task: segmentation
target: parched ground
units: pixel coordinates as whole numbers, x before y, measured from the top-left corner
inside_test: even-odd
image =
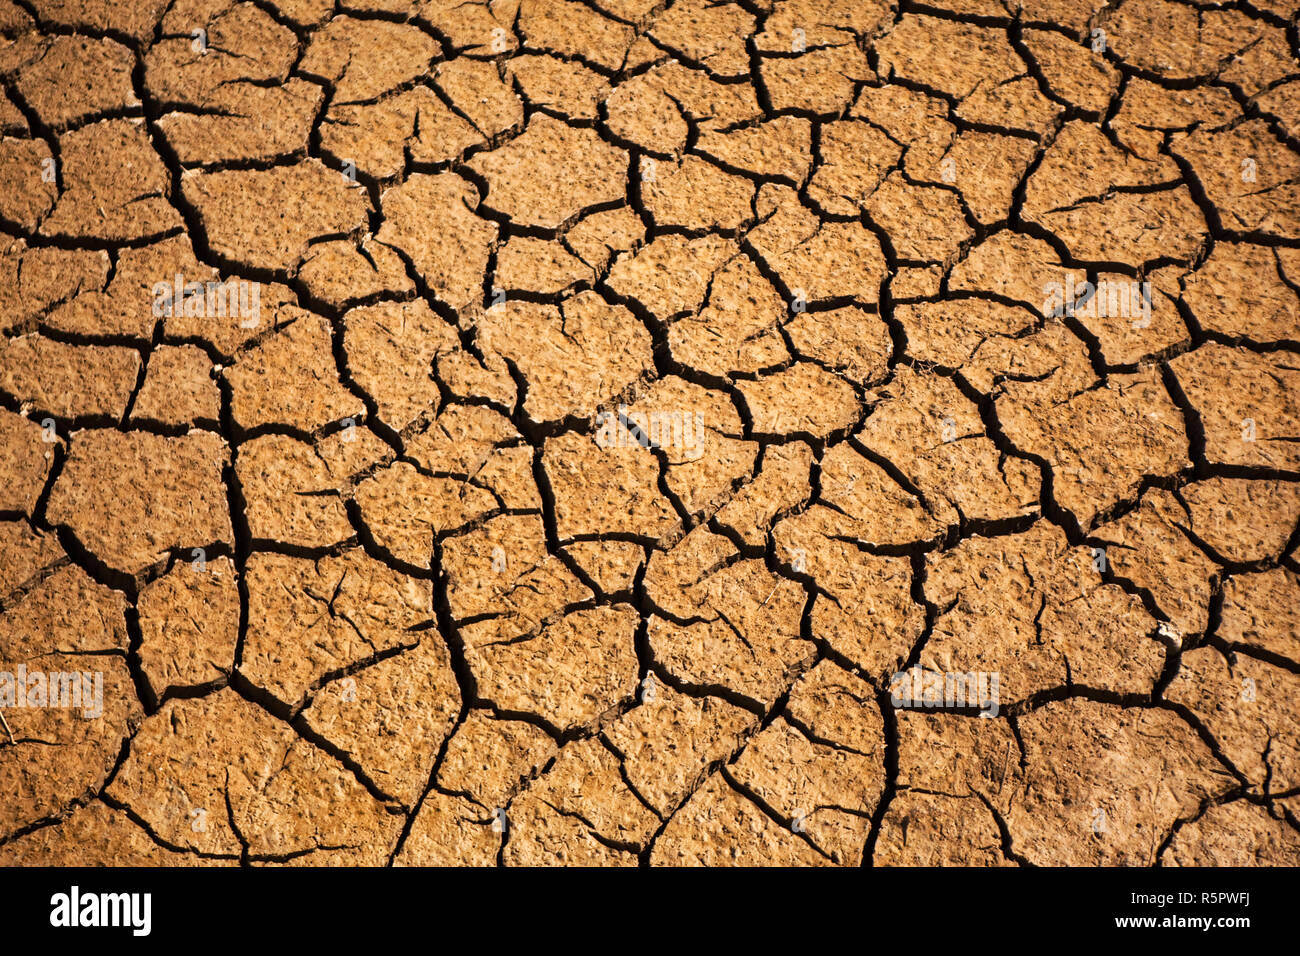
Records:
[[[1300,42],[1297,0],[932,0],[248,0],[0,0],[0,862],[7,864],[751,864],[1300,864]],[[15,697],[19,670],[99,675],[102,714]],[[909,700],[896,673],[997,680],[995,699]],[[224,280],[244,312],[171,289]]]

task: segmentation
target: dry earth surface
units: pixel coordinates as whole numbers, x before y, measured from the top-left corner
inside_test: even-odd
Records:
[[[1300,297],[1299,0],[733,0],[0,0],[0,862],[14,865],[1300,864]],[[47,699],[49,680],[91,673],[80,708]]]

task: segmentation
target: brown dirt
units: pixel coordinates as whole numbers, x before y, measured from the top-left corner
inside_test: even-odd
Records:
[[[1300,3],[1095,0],[355,0],[0,0],[0,716],[0,864],[1300,865]],[[5,701],[6,678],[18,669],[101,676],[103,712]],[[158,298],[177,278],[257,291],[256,313]],[[997,681],[993,699],[912,700],[903,692],[914,673]]]

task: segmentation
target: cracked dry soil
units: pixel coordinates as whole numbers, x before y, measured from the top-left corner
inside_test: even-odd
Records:
[[[1191,865],[1300,863],[1300,357],[1300,41],[1297,0],[899,0],[0,0],[0,839],[3,864]],[[898,672],[995,678],[994,700],[900,698]],[[31,696],[35,672],[96,674],[103,706],[78,709]],[[252,311],[166,290],[228,279]]]

